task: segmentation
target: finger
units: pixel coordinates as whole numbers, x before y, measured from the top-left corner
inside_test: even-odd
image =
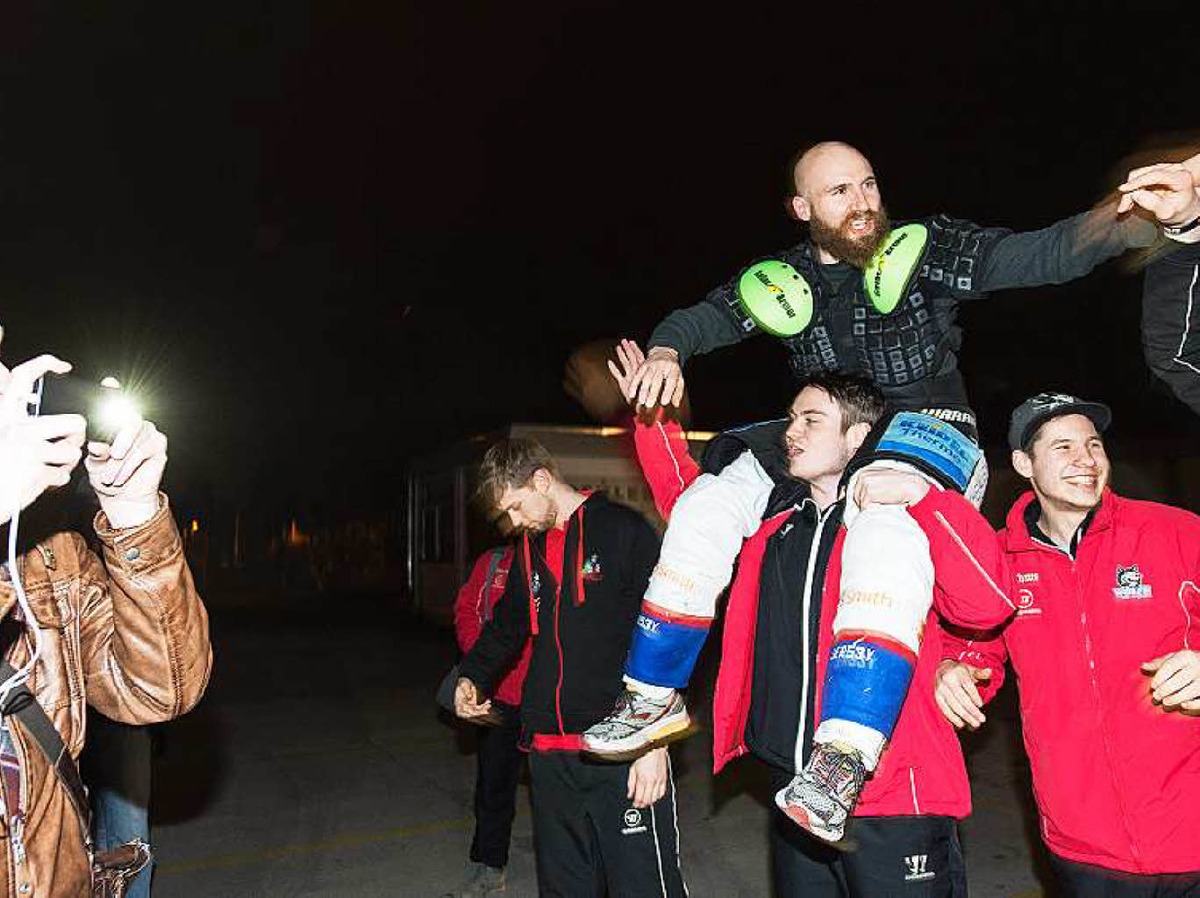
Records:
[[[1141,178],[1150,173],[1157,172],[1170,167],[1173,163],[1156,163],[1151,165],[1139,167],[1131,170],[1126,176],[1125,183]]]
[[[961,729],[965,726],[965,722],[946,699],[940,691],[935,693],[935,701],[944,716],[956,729]]]
[[[629,398],[626,392],[625,375],[612,360],[607,360],[607,366],[610,374],[627,400]]]
[[[977,688],[973,678],[965,679],[959,684],[961,693],[965,698],[973,707],[978,708],[982,707],[983,702],[982,697]]]
[[[81,446],[86,432],[86,419],[81,415],[72,414],[40,416],[21,422],[21,429],[34,439],[50,441],[63,439],[78,440]]]
[[[627,388],[631,397],[639,395],[640,391],[640,386],[644,379],[647,375],[649,366],[644,362],[637,368],[629,378]]]
[[[44,464],[57,466],[62,465],[68,465],[72,468],[77,465],[82,456],[81,446],[68,440],[60,440],[43,444],[43,448],[37,454],[38,460]]]
[[[1183,679],[1171,682],[1176,687],[1162,698],[1162,704],[1167,707],[1175,707],[1180,706],[1184,703],[1200,698],[1200,679],[1183,675]]]
[[[866,506],[868,492],[866,486],[864,473],[858,480],[855,485],[854,496],[854,501],[857,507],[861,510]]]
[[[1152,690],[1157,691],[1171,678],[1186,667],[1188,663],[1188,658],[1184,653],[1175,652],[1165,658],[1152,679],[1150,685]]]
[[[648,806],[652,806],[665,796],[667,788],[667,784],[665,779],[660,779],[656,784],[650,796],[648,796]]]
[[[1164,173],[1160,176],[1147,176],[1120,185],[1119,189],[1125,197],[1140,191],[1147,191],[1155,193],[1168,195],[1185,192],[1192,187],[1191,177],[1185,172]]]
[[[683,377],[681,376],[677,378],[675,392],[672,398],[672,404],[677,408],[681,408],[685,390],[685,385]]]
[[[627,779],[627,799],[634,799],[638,776],[634,765],[631,764]]]
[[[643,366],[646,374],[638,393],[638,404],[644,406],[649,406],[652,404],[650,400],[651,395],[657,396],[658,383],[660,378],[657,372],[657,367],[653,363]]]
[[[125,458],[137,443],[143,442],[148,438],[152,427],[147,421],[137,420],[122,427],[115,435],[111,443],[111,455],[115,458],[120,459]]]
[[[948,700],[953,710],[970,729],[977,729],[985,722],[985,718],[976,705],[968,697],[961,693],[951,693]]]
[[[64,374],[70,371],[71,364],[48,354],[44,354],[27,361],[13,368],[5,384],[3,396],[0,400],[9,409],[28,404],[32,397],[36,381],[48,373]]]
[[[1164,185],[1176,188],[1187,186],[1191,179],[1190,173],[1181,165],[1175,164],[1150,167],[1133,172],[1126,178],[1125,182],[1118,186],[1118,190],[1125,192],[1141,187]]]
[[[949,696],[959,714],[969,721],[980,724],[984,721],[984,716],[980,710],[982,706],[982,699],[973,683],[969,681],[965,682],[954,681],[950,685]]]
[[[123,486],[145,463],[155,461],[161,457],[165,460],[165,438],[151,426],[151,430],[145,434],[130,450],[118,471],[112,483],[116,486]]]
[[[1163,198],[1151,191],[1141,189],[1137,189],[1125,195],[1132,201],[1132,202],[1158,217],[1165,204]]]
[[[149,460],[149,456],[140,451],[133,451],[125,459],[121,460],[119,466],[114,465],[115,470],[110,470],[111,478],[105,481],[106,485],[118,489],[125,486]]]
[[[675,373],[672,371],[666,374],[663,379],[662,394],[662,405],[674,404],[674,397],[676,392],[677,380]]]
[[[983,682],[991,679],[992,673],[991,668],[984,668],[982,669],[976,669],[972,671],[972,677],[977,682]]]
[[[1147,673],[1152,673],[1158,670],[1161,666],[1173,653],[1168,653],[1142,663],[1140,668]]]
[[[616,346],[616,354],[622,370],[622,376],[626,375],[634,368],[630,363],[630,357],[627,349],[623,341]]]
[[[1180,668],[1168,672],[1165,664],[1163,669],[1156,675],[1155,680],[1162,680],[1156,684],[1152,680],[1152,687],[1154,699],[1165,703],[1167,699],[1186,686],[1193,679],[1193,674],[1186,669]]]
[[[647,401],[645,404],[649,407],[653,407],[659,403],[660,398],[663,388],[664,376],[660,366],[657,366],[651,373],[648,379],[649,383],[647,393]]]

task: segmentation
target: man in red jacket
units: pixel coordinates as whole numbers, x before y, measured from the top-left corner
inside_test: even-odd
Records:
[[[689,455],[681,429],[673,421],[639,425],[634,432],[638,456],[662,515],[674,515],[700,477],[702,489],[717,490],[754,456],[771,481],[768,495],[750,511],[730,506],[749,531],[730,590],[713,712],[714,771],[747,752],[768,765],[776,789],[787,783],[812,755],[816,731],[823,719],[821,688],[833,646],[845,532],[841,522],[845,494],[840,487],[845,468],[883,408],[878,389],[860,377],[831,375],[816,379],[795,397],[788,422],[768,422],[721,434],[709,445],[703,474]],[[864,788],[848,834],[858,849],[846,853],[814,840],[779,813],[772,820],[771,849],[776,895],[828,898],[893,894],[965,896],[965,872],[954,821],[970,813],[970,796],[961,749],[932,699],[933,675],[941,655],[940,633],[931,610],[924,623],[927,634],[914,662],[913,685],[895,723],[890,745]],[[908,510],[926,533],[938,564],[934,603],[941,613],[974,626],[996,626],[1011,612],[1003,594],[981,582],[980,570],[998,567],[999,552],[986,521],[967,521],[973,530],[953,530],[938,514],[949,491],[935,490]],[[903,504],[892,480],[908,481],[897,471],[864,476],[860,506],[875,501]],[[637,345],[624,343],[620,353],[626,373],[638,357]],[[977,544],[992,557],[977,561],[966,548]],[[962,558],[962,564],[939,564],[950,553]]]
[[[1017,599],[1018,614],[997,637],[969,639],[946,635],[935,697],[945,716],[957,727],[982,725],[982,704],[993,696],[1003,681],[1005,659],[1011,660],[1020,688],[1022,726],[1044,838],[1064,893],[1073,896],[1200,896],[1200,661],[1200,518],[1171,506],[1122,498],[1109,490],[1110,465],[1101,435],[1112,417],[1107,406],[1058,393],[1042,393],[1025,402],[1013,414],[1009,434],[1013,466],[1033,487],[1012,508],[998,540],[1004,552],[1002,576]],[[955,513],[976,515],[962,504]]]
[[[496,688],[492,703],[494,725],[480,728],[477,751],[477,774],[474,797],[475,828],[470,851],[470,863],[465,882],[459,891],[448,894],[448,898],[466,898],[504,891],[512,825],[515,815],[518,780],[523,754],[518,745],[521,730],[519,707],[531,649],[528,643],[520,657]],[[478,639],[484,624],[492,618],[494,606],[504,592],[512,559],[512,545],[493,547],[479,556],[456,598],[454,609],[455,632],[460,649],[467,654]]]

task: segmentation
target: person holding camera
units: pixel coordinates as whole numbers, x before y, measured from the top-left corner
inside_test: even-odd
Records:
[[[183,555],[181,539],[160,486],[166,462],[167,438],[151,423],[137,418],[124,424],[109,442],[86,440],[86,418],[76,414],[30,416],[28,403],[38,380],[46,376],[66,373],[71,365],[45,354],[10,370],[0,364],[0,521],[10,532],[8,559],[0,569],[0,809],[4,844],[0,851],[0,877],[4,895],[54,898],[92,894],[92,851],[75,763],[84,743],[87,705],[122,723],[147,724],[176,718],[196,705],[208,684],[212,661],[207,615]],[[17,556],[20,513],[50,490],[65,486],[85,453],[84,471],[101,507],[93,520],[101,554],[92,553],[79,533],[62,532],[38,539],[33,548]],[[55,742],[59,747],[55,765],[50,760]]]

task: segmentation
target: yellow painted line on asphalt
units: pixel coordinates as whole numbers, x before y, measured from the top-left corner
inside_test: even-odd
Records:
[[[371,832],[354,833],[323,840],[208,856],[192,860],[162,863],[156,866],[156,876],[167,876],[216,869],[243,866],[330,851],[453,831],[470,829],[474,824],[474,816],[455,819],[437,821]]]

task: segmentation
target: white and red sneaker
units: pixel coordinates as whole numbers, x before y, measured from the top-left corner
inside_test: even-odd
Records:
[[[650,748],[662,741],[687,729],[691,724],[683,697],[677,690],[671,690],[670,694],[661,699],[648,697],[628,687],[618,698],[613,711],[608,717],[589,728],[583,735],[583,743],[586,751],[601,756],[627,756]]]

